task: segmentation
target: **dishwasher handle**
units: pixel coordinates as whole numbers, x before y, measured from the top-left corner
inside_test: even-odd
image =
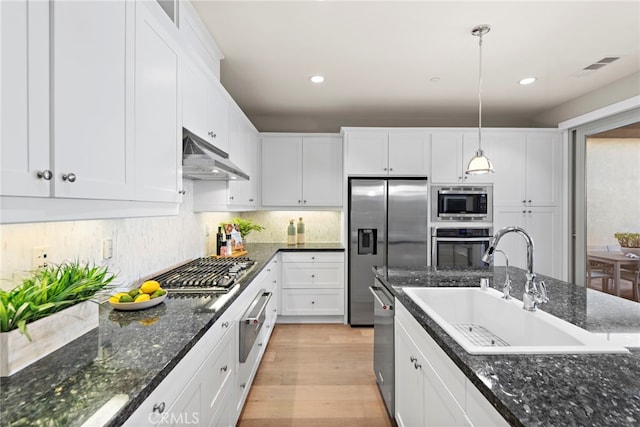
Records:
[[[377,287],[369,286],[369,290],[373,295],[378,304],[380,305],[383,310],[391,310],[393,309],[393,305],[391,303],[387,303],[383,302],[381,298],[378,296],[378,292],[382,292],[381,288]]]

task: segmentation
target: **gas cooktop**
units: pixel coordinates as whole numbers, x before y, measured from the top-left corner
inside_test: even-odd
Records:
[[[227,293],[237,281],[241,277],[248,272],[255,262],[247,257],[227,258],[201,257],[158,275],[152,279],[158,281],[163,289],[167,290],[170,296],[177,293]]]

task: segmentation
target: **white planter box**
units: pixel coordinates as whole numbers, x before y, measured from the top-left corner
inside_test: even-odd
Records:
[[[18,330],[14,330],[0,334],[0,377],[10,376],[72,341],[97,327],[99,323],[99,305],[92,301],[86,301],[70,307],[64,310],[31,323],[27,324],[27,330],[33,340],[31,341]]]

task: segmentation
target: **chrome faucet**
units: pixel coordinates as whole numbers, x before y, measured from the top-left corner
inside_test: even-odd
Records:
[[[503,296],[502,298],[507,300],[511,299],[510,292],[512,288],[511,283],[513,282],[510,280],[509,271],[509,261],[507,256],[505,252],[501,250],[497,249],[495,249],[493,253],[498,252],[502,254],[504,256],[505,260],[505,281],[503,287]]]
[[[494,253],[501,238],[506,234],[514,232],[522,236],[525,240],[527,247],[527,268],[525,288],[523,296],[523,308],[528,311],[535,311],[537,306],[542,303],[548,302],[546,287],[543,281],[536,283],[536,276],[533,270],[534,248],[533,238],[521,227],[513,226],[508,226],[497,231],[489,243],[489,247],[484,254],[482,258],[484,262],[489,263],[493,261]]]

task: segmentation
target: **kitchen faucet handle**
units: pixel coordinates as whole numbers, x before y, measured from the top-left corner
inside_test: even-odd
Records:
[[[539,283],[538,281],[539,289],[539,294],[540,302],[541,302],[545,303],[549,301],[547,296],[547,292],[546,285],[544,281],[540,281]]]

